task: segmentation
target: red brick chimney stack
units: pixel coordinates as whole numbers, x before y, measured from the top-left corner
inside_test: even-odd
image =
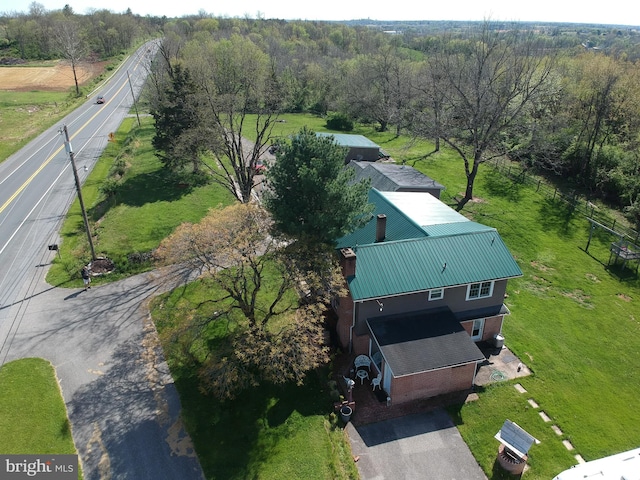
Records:
[[[378,214],[376,224],[376,236],[375,241],[376,243],[385,241],[386,236],[386,226],[387,218],[385,214]]]
[[[340,249],[340,262],[342,269],[343,276],[346,278],[350,277],[355,276],[356,272],[356,254],[353,249],[349,248]]]

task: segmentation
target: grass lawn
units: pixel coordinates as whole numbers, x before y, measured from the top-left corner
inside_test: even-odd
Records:
[[[585,250],[590,225],[580,212],[575,211],[562,202],[545,197],[532,187],[514,184],[485,164],[481,170],[475,189],[476,201],[467,205],[463,211],[469,218],[497,228],[523,271],[523,277],[510,282],[505,302],[512,313],[505,321],[504,329],[507,345],[535,372],[532,376],[519,380],[528,393],[517,394],[512,382],[498,385],[480,393],[480,401],[460,408],[455,414],[462,434],[485,471],[491,476],[498,444],[493,438],[506,418],[520,424],[543,443],[531,448],[529,463],[532,469],[524,475],[531,479],[549,479],[576,463],[575,454],[590,460],[640,446],[640,413],[637,408],[637,396],[640,383],[640,321],[638,278],[630,272],[608,267],[610,243],[618,239],[597,231],[586,254]],[[465,189],[461,162],[439,154],[416,160],[415,166],[447,187],[442,200],[453,204],[452,198]],[[541,409],[553,420],[549,423],[543,422],[538,413]],[[569,452],[563,445],[561,440],[569,440],[576,450]],[[551,424],[557,425],[564,433],[560,436],[552,433]],[[533,398],[541,408],[533,410],[527,402]]]
[[[289,385],[279,388],[267,386],[247,391],[232,403],[222,404],[200,393],[198,385],[188,371],[185,376],[178,370],[172,367],[172,372],[181,396],[185,424],[192,438],[206,477],[215,480],[256,478],[280,480],[284,478],[317,480],[357,479],[358,475],[344,431],[337,423],[335,415],[330,415],[328,407],[331,403],[327,393],[322,390],[327,382],[314,373],[302,388]]]
[[[197,222],[212,208],[231,204],[234,200],[230,193],[215,184],[198,187],[182,187],[165,170],[151,148],[151,141],[154,131],[151,117],[143,117],[139,128],[134,118],[125,119],[115,137],[115,143],[110,143],[83,186],[83,197],[91,224],[95,225],[94,247],[98,256],[106,256],[116,263],[118,270],[107,278],[96,278],[95,283],[114,280],[152,268],[152,264],[147,261],[136,262],[136,258],[151,251],[182,222]],[[72,206],[61,230],[60,256],[55,258],[47,277],[48,283],[79,286],[81,282],[79,275],[81,265],[91,260],[79,204],[77,199]],[[107,199],[99,188],[111,174],[114,163],[123,162],[127,167],[114,197]]]
[[[0,368],[0,454],[77,454],[72,438],[66,410],[59,386],[57,382],[54,369],[50,363],[41,359],[30,358],[7,363]],[[78,478],[82,479],[82,473],[78,471]]]

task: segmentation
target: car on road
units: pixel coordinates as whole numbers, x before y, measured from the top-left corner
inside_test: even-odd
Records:
[[[97,97],[96,103],[99,104],[104,104],[105,102],[105,97],[101,95]]]

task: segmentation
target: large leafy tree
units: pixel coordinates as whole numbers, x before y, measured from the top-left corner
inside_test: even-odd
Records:
[[[331,245],[340,237],[352,231],[369,219],[373,208],[368,202],[369,181],[354,182],[354,169],[345,168],[346,149],[337,145],[331,136],[318,136],[311,130],[304,128],[287,142],[279,142],[275,163],[267,173],[268,187],[264,195],[265,206],[271,212],[276,230],[289,237],[301,240],[305,243]]]
[[[202,315],[194,308],[172,321],[173,327],[167,330],[176,353],[189,360],[198,362],[203,388],[221,398],[233,398],[243,389],[265,382],[275,383],[302,382],[307,372],[328,360],[327,348],[323,343],[323,314],[330,295],[342,293],[341,277],[337,266],[318,257],[316,262],[308,260],[307,252],[274,240],[270,234],[272,225],[268,213],[254,203],[239,203],[221,210],[214,210],[198,224],[184,224],[162,243],[157,251],[158,257],[167,263],[185,262],[202,272],[205,281],[211,282],[211,298],[205,303],[214,303],[215,312]],[[302,284],[305,292],[311,292],[300,307],[295,291]],[[324,263],[324,268],[308,271],[308,265]],[[212,331],[222,332],[223,339],[210,337]]]

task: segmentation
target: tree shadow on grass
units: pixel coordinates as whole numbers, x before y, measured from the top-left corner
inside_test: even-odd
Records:
[[[303,416],[323,414],[328,412],[329,401],[322,395],[317,395],[320,388],[320,374],[311,373],[304,385],[299,387],[294,384],[276,385],[267,384],[241,392],[236,399],[222,402],[211,396],[203,394],[200,388],[198,378],[193,374],[194,368],[171,369],[180,395],[183,409],[182,414],[194,444],[206,477],[219,479],[252,478],[253,466],[271,455],[268,446],[270,442],[277,442],[277,433],[270,435],[266,445],[263,432],[268,429],[273,430],[286,423],[295,410]]]
[[[522,195],[523,183],[511,179],[502,174],[497,170],[488,168],[485,179],[485,187],[492,196],[498,197],[502,197],[510,201],[515,202],[519,201]]]
[[[149,203],[153,203],[161,201],[172,202],[178,200],[192,192],[197,185],[165,168],[160,169],[126,178],[118,187],[115,194],[89,210],[90,218],[97,219],[102,217],[112,208],[118,205],[127,205],[133,207],[139,207]]]
[[[192,192],[194,186],[186,182],[186,180],[167,169],[161,167],[161,169],[146,173],[136,175],[125,180],[120,187],[118,193],[118,203],[125,204],[131,206],[141,206],[145,204],[160,201],[172,201],[177,200]]]
[[[577,227],[574,221],[577,218],[575,206],[561,200],[547,199],[543,201],[539,210],[538,218],[541,226],[545,231],[554,231],[560,236],[567,238],[571,238],[575,235]]]

